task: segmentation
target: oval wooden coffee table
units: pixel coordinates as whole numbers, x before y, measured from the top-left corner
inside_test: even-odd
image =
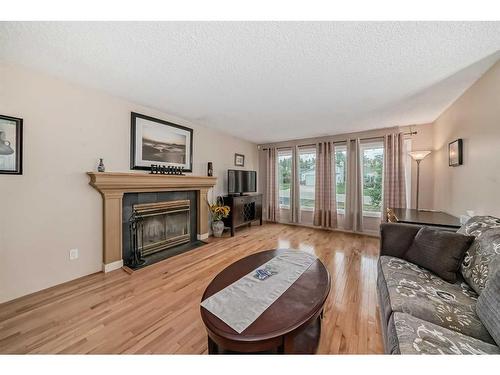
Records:
[[[321,330],[321,322],[323,307],[330,290],[330,275],[321,261],[317,259],[266,311],[245,330],[239,334],[216,316],[201,306],[201,316],[208,332],[208,348],[209,354],[213,354],[225,352],[238,352],[242,353],[261,352],[294,353],[315,353]],[[226,268],[216,276],[208,286],[203,295],[202,301],[231,284],[276,256],[284,250],[269,250],[248,256],[237,261]]]

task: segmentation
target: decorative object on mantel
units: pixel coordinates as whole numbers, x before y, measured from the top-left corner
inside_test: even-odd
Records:
[[[184,175],[184,168],[182,167],[167,166],[161,165],[151,164],[150,170],[150,174],[154,174],[175,175]]]
[[[462,139],[458,139],[454,141],[449,143],[448,152],[449,150],[449,166],[454,166],[452,167],[458,166],[463,164],[463,143]]]
[[[97,168],[98,172],[105,172],[105,166],[103,162],[103,158],[100,158],[99,161],[99,163]]]
[[[22,139],[23,119],[0,115],[0,174],[22,174]]]
[[[144,115],[132,112],[131,115],[131,169],[142,170],[150,170],[151,163],[165,167],[169,167],[184,168],[185,172],[192,172],[192,166],[193,130],[186,127]]]
[[[432,152],[430,151],[413,151],[415,152],[410,152],[409,154],[417,163],[417,176],[416,197],[416,209],[419,210],[419,185],[420,165],[421,161]]]
[[[224,229],[224,224],[222,219],[228,217],[230,211],[230,207],[225,205],[221,196],[218,196],[215,204],[209,204],[209,208],[212,215],[212,230],[215,237],[221,237]]]
[[[235,153],[234,165],[237,166],[244,167],[245,156],[243,154],[239,154]]]
[[[208,162],[207,169],[207,176],[213,176],[213,164],[212,162]]]

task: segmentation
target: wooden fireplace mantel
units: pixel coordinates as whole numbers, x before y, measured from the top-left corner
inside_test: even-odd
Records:
[[[112,172],[87,172],[90,178],[89,184],[101,193],[103,200],[103,271],[108,272],[122,266],[122,201],[124,193],[194,190],[197,192],[197,233],[198,239],[204,239],[208,237],[208,215],[207,194],[209,189],[215,186],[217,178],[213,177],[185,175],[167,175],[140,173]]]

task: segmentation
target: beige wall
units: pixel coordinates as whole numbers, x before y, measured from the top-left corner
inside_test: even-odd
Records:
[[[87,171],[95,170],[99,156],[103,158],[108,171],[129,171],[130,133],[130,112],[134,111],[185,125],[194,129],[194,175],[205,175],[208,160],[214,162],[215,174],[219,179],[214,194],[223,194],[226,189],[226,170],[233,167],[234,153],[246,154],[245,169],[258,169],[258,158],[256,145],[106,94],[67,83],[24,68],[0,65],[0,114],[24,118],[24,174],[20,176],[0,175],[0,302],[8,300],[101,270],[102,258],[101,197],[88,183]],[[68,253],[70,248],[79,248],[80,258],[70,262]]]
[[[434,123],[434,146],[435,150],[434,161],[435,174],[434,179],[434,202],[437,209],[443,210],[455,215],[465,214],[465,210],[473,210],[477,214],[488,214],[500,216],[500,62],[499,61],[444,112]],[[454,167],[448,167],[448,143],[458,138],[463,138],[464,161],[462,166]]]

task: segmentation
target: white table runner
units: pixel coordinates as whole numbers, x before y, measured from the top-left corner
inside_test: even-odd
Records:
[[[210,297],[201,302],[201,306],[214,314],[237,332],[241,333],[250,325],[297,280],[310,266],[318,258],[311,254],[297,250],[287,249],[282,254],[278,255],[248,274]],[[258,269],[267,269],[277,272],[263,281],[253,277]]]

